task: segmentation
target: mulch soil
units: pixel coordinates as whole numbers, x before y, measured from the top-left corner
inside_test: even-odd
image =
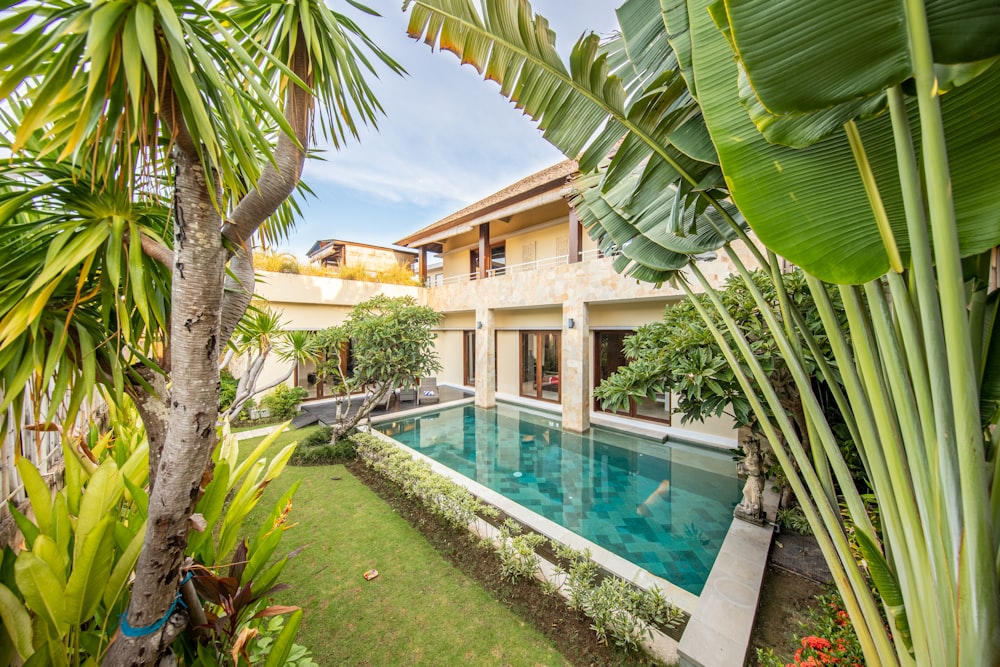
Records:
[[[477,582],[521,618],[531,623],[556,646],[569,662],[582,667],[613,666],[650,667],[659,663],[644,654],[599,643],[588,619],[580,613],[569,609],[561,597],[544,593],[539,583],[533,580],[506,581],[500,576],[501,564],[497,554],[467,530],[457,529],[427,511],[419,501],[405,496],[398,486],[356,460],[348,463],[347,468],[354,476],[371,489],[420,532],[447,559],[469,577]]]

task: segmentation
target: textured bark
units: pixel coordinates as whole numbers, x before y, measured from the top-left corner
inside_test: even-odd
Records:
[[[294,140],[284,134],[279,135],[272,162],[266,164],[256,185],[241,199],[221,231],[235,251],[228,265],[233,277],[227,277],[222,319],[222,340],[228,341],[251,301],[254,291],[254,275],[250,239],[260,227],[294,191],[300,179],[305,160],[315,101],[311,93],[290,82],[286,87],[285,115],[294,133]],[[290,64],[292,71],[311,87],[312,83],[305,37],[301,32]]]
[[[197,158],[175,147],[174,158],[176,167],[174,239],[174,260],[171,303],[170,352],[172,383],[169,420],[165,442],[150,495],[147,535],[138,562],[127,619],[132,628],[147,627],[165,616],[177,593],[189,526],[188,521],[199,497],[201,480],[216,442],[220,343],[219,339],[224,257],[220,234],[221,218],[212,201],[204,169]],[[168,623],[164,628],[143,637],[119,636],[109,650],[105,665],[149,665],[169,650]]]
[[[155,486],[155,478],[165,441],[170,414],[168,405],[169,397],[166,380],[162,375],[144,367],[136,369],[154,389],[154,393],[150,393],[141,387],[137,387],[129,393],[139,413],[146,431],[149,448],[149,461],[150,487]]]
[[[294,140],[284,134],[279,136],[273,157],[274,163],[268,163],[264,168],[255,188],[242,198],[223,229],[224,236],[237,247],[246,247],[251,237],[265,220],[292,194],[300,179],[304,164],[314,109],[314,99],[309,91],[289,82],[286,88],[286,93],[284,114],[294,133]],[[300,29],[290,68],[311,88],[312,82],[305,36]]]
[[[228,264],[229,271],[225,279],[225,292],[221,320],[220,340],[228,342],[248,307],[253,297],[255,285],[255,277],[252,254],[247,246],[242,246],[232,257]]]

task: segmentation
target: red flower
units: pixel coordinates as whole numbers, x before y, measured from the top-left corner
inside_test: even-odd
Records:
[[[804,648],[811,648],[815,650],[827,650],[832,647],[832,643],[828,639],[812,636],[809,636],[802,638],[801,643]]]

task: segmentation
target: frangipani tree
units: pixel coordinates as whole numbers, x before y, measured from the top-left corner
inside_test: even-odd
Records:
[[[156,664],[183,625],[183,614],[172,614],[189,523],[216,438],[220,352],[249,304],[253,291],[252,238],[261,229],[280,235],[291,221],[288,200],[298,182],[316,121],[335,146],[356,133],[357,123],[373,123],[380,109],[364,77],[375,72],[370,56],[396,72],[401,69],[348,19],[319,0],[191,3],[168,0],[127,0],[119,2],[8,2],[0,26],[0,76],[4,145],[20,170],[0,184],[0,241],[15,255],[4,255],[0,347],[4,362],[4,401],[17,400],[28,374],[84,394],[99,380],[134,396],[151,443],[149,531],[139,561],[124,629],[104,660],[108,664]]]
[[[419,305],[412,296],[392,297],[378,295],[355,306],[345,323],[317,332],[317,345],[325,359],[317,365],[318,372],[338,398],[336,419],[332,438],[335,442],[349,433],[368,416],[377,405],[387,400],[396,389],[416,386],[421,378],[436,374],[442,368],[434,344],[436,336],[433,330],[441,321],[442,315],[429,307]],[[352,372],[348,373],[346,360],[343,356],[349,348],[353,365]],[[352,412],[352,395],[361,394],[360,405]]]
[[[484,0],[481,15],[468,0],[412,0],[409,33],[472,63],[537,121],[548,139],[582,166],[576,205],[595,240],[624,252],[618,268],[657,282],[674,277],[689,294],[692,279],[706,292],[723,325],[695,299],[764,427],[782,464],[799,498],[822,547],[871,665],[996,664],[1000,659],[1000,464],[997,457],[1000,342],[997,292],[987,294],[990,249],[1000,244],[1000,167],[992,157],[999,147],[1000,15],[994,2],[891,0],[860,2],[725,0],[628,0],[618,12],[621,32],[602,45],[591,35],[577,43],[568,68],[557,61],[551,31],[524,0]],[[782,297],[780,314],[770,312],[729,240],[743,236],[742,218],[767,248],[756,259],[771,271],[780,296],[778,252],[804,269],[835,360],[817,367],[818,376],[844,381],[835,397],[875,492],[882,527],[874,529],[814,392],[803,351],[818,344],[789,299]],[[728,254],[754,296],[803,399],[813,448],[803,448],[751,348],[696,264],[696,253],[717,249]],[[823,280],[837,284],[848,317],[849,341],[834,317]],[[864,560],[855,560],[839,506]],[[742,220],[723,203],[738,205]],[[683,81],[683,92],[666,98]]]

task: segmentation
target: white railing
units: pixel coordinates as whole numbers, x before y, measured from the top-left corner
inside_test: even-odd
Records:
[[[551,267],[569,264],[569,255],[559,255],[517,264],[508,265],[487,271],[487,277],[491,278],[530,272]],[[424,285],[429,288],[439,286],[469,283],[479,278],[476,272],[443,277],[429,278]],[[592,249],[579,253],[580,261],[585,262],[597,260],[607,256],[598,249]]]
[[[59,431],[47,430],[41,425],[32,425],[34,421],[34,408],[26,397],[21,414],[17,414],[12,406],[8,408],[6,429],[0,448],[0,492],[4,499],[4,506],[0,510],[0,516],[7,516],[6,501],[13,501],[16,505],[26,499],[23,484],[14,463],[17,455],[23,456],[32,462],[42,476],[46,478],[54,474],[61,468],[62,454],[62,435]],[[59,422],[64,415],[67,399],[63,399],[54,421]],[[40,412],[44,413],[50,398],[43,395]],[[19,440],[21,445],[19,454],[14,453]],[[88,410],[87,406],[83,406],[80,411],[81,416]]]

